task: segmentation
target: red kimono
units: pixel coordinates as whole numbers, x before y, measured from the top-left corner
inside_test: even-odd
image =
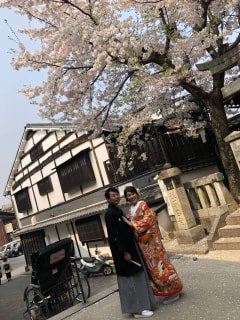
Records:
[[[145,201],[139,201],[135,206],[131,206],[129,213],[129,217],[131,221],[137,237],[137,241],[145,261],[150,281],[154,294],[158,296],[169,296],[177,293],[181,291],[183,287],[182,283],[175,269],[167,255],[161,240],[161,236],[155,212],[150,209]]]

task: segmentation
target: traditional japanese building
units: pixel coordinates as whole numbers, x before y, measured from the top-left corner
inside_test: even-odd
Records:
[[[141,189],[142,195],[155,210],[159,210],[163,204],[162,194],[154,178],[164,166],[166,159],[163,155],[167,148],[169,162],[183,169],[185,180],[218,171],[214,151],[211,145],[200,136],[196,139],[183,137],[178,134],[166,134],[162,136],[162,132],[154,129],[155,135],[140,147],[134,147],[137,152],[146,151],[149,160],[143,163],[136,159],[133,171],[127,170],[124,176],[118,173],[119,161],[114,149],[108,148],[103,134],[93,140],[87,132],[80,132],[77,126],[66,123],[62,124],[27,124],[24,129],[23,135],[8,179],[4,194],[6,196],[11,196],[19,228],[15,234],[21,237],[27,266],[31,265],[30,255],[40,248],[61,239],[68,237],[73,238],[76,256],[86,256],[98,245],[103,253],[108,253],[107,235],[104,220],[104,213],[107,207],[107,203],[104,197],[104,192],[110,185],[119,188],[121,194],[126,185],[130,184]],[[127,205],[122,198],[122,206]]]

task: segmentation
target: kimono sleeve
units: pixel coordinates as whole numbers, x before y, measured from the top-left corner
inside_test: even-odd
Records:
[[[139,234],[140,234],[144,233],[149,230],[154,223],[155,217],[155,212],[151,210],[148,206],[146,202],[142,201],[139,205],[137,209],[137,219],[135,219],[132,223],[134,230]],[[138,212],[142,212],[142,217],[138,216]]]

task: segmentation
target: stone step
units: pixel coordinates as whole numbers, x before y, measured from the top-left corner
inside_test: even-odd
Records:
[[[240,211],[239,209],[237,210],[231,214],[229,214],[226,218],[226,223],[229,225],[240,225]]]
[[[240,225],[227,225],[219,229],[219,236],[224,238],[235,237],[240,237]]]
[[[215,241],[213,244],[214,249],[219,250],[240,250],[240,237],[233,237],[229,238],[221,238]]]

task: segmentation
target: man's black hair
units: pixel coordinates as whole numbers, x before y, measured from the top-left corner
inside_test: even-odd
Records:
[[[105,197],[106,199],[110,199],[110,192],[117,192],[119,195],[119,190],[113,187],[108,188],[105,192]]]

